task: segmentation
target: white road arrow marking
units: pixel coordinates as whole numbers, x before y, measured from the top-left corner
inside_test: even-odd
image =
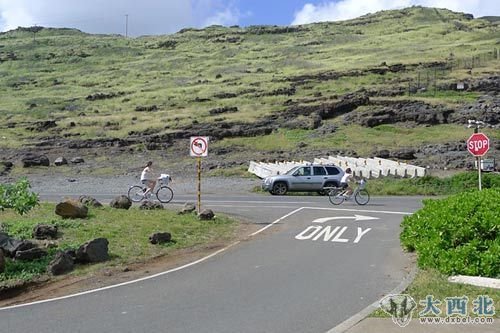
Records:
[[[353,219],[356,221],[360,221],[375,220],[380,218],[367,216],[357,215],[353,215],[355,216],[346,216],[328,217],[316,219],[311,222],[316,223],[323,223],[332,220],[349,219]]]

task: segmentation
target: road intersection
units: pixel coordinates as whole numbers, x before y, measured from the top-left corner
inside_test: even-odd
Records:
[[[251,234],[246,241],[241,241],[188,265],[140,280],[51,301],[9,308],[0,309],[1,324],[8,332],[66,332],[70,331],[89,332],[148,332],[153,331],[188,332],[326,332],[379,299],[392,290],[407,276],[412,264],[399,246],[399,225],[404,216],[409,215],[420,206],[421,198],[375,198],[366,206],[361,207],[351,203],[333,207],[325,197],[292,196],[275,197],[252,194],[241,196],[208,195],[203,200],[204,207],[236,216],[249,223],[257,223],[261,228]],[[177,204],[195,200],[190,195],[175,197]],[[42,193],[42,199],[55,200]]]

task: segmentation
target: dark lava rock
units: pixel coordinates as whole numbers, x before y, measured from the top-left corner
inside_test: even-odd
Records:
[[[58,215],[64,218],[86,218],[88,215],[88,207],[79,202],[71,200],[66,200],[56,205],[55,212]]]
[[[163,232],[159,233],[155,233],[148,237],[151,244],[159,244],[166,243],[171,241],[171,234],[167,232]]]
[[[34,227],[32,235],[34,236],[32,237],[39,240],[50,239],[57,239],[58,227],[54,225],[39,224]]]
[[[199,219],[204,220],[210,220],[214,219],[215,215],[213,211],[209,209],[205,209],[198,215]]]
[[[62,251],[58,251],[55,256],[53,260],[49,263],[48,268],[48,270],[51,274],[56,275],[61,275],[69,272],[73,270],[74,266],[74,258],[67,253]]]
[[[84,195],[79,197],[79,202],[88,207],[92,207],[96,208],[103,207],[103,206],[99,201],[94,198],[89,196]]]
[[[140,206],[139,209],[142,210],[149,210],[164,209],[164,207],[161,203],[152,201],[143,201]]]
[[[98,238],[91,241],[87,242],[81,246],[79,248],[76,253],[77,262],[86,263],[102,262],[109,259],[109,255],[108,250],[109,241],[105,238]]]
[[[33,248],[21,251],[17,251],[14,258],[16,260],[20,260],[31,261],[37,259],[39,259],[47,255],[47,253],[45,250],[35,247]]]
[[[121,209],[125,209],[127,210],[132,206],[132,202],[127,196],[123,195],[117,197],[110,202],[110,206],[113,208]]]
[[[23,167],[42,166],[49,166],[50,162],[47,156],[43,155],[27,154],[22,159]]]

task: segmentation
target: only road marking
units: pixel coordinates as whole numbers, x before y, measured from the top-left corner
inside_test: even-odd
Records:
[[[344,233],[348,228],[347,226],[342,227],[338,226],[334,227],[330,226],[313,225],[308,227],[295,237],[296,239],[301,240],[311,240],[315,241],[321,238],[323,241],[328,242],[328,241],[335,242],[346,243],[350,240],[346,238],[341,238]],[[372,229],[370,228],[364,229],[364,231],[362,227],[357,227],[357,235],[353,241],[354,244],[358,244],[362,237]]]

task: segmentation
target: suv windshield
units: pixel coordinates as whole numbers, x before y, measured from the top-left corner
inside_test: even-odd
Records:
[[[302,166],[297,166],[295,167],[294,167],[285,173],[287,175],[293,175],[293,174],[297,169],[301,167]]]

